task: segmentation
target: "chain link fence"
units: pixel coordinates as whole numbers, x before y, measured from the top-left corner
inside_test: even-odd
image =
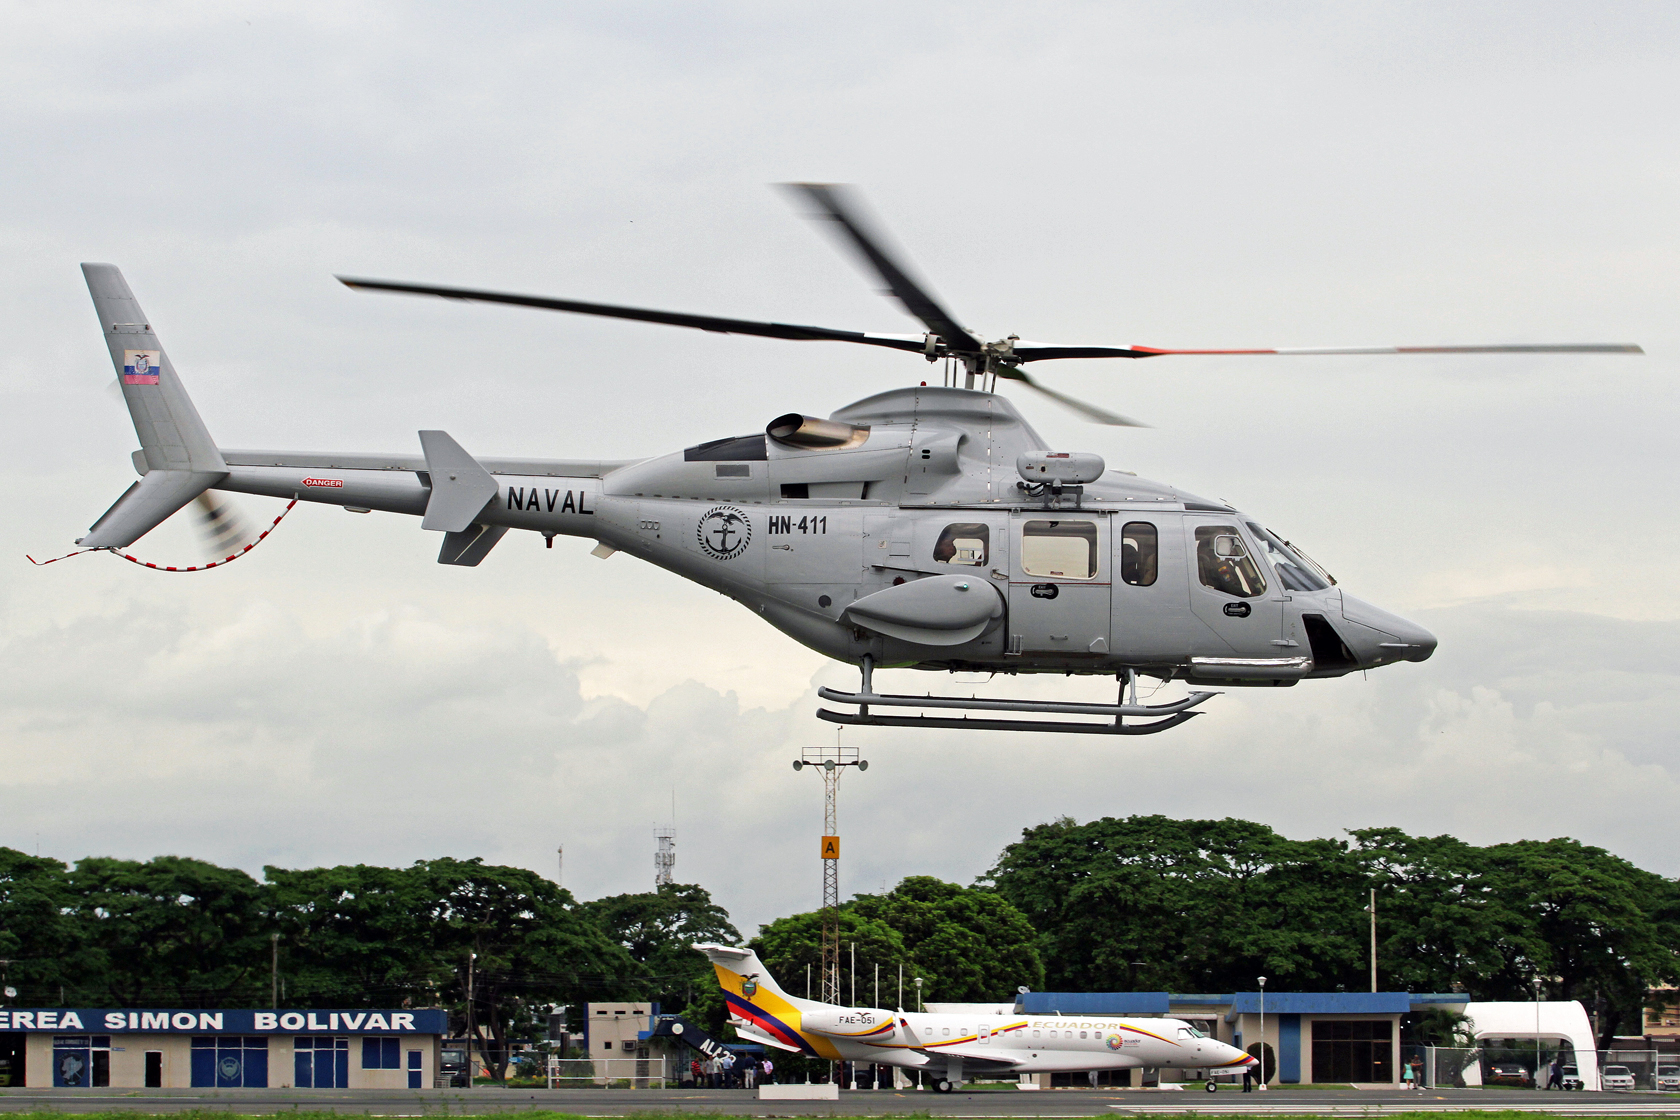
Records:
[[[1467,1047],[1408,1047],[1403,1060],[1412,1065],[1419,1087],[1498,1087],[1524,1089],[1546,1089],[1589,1091],[1680,1091],[1680,1053],[1650,1049],[1616,1049],[1579,1052],[1542,1041],[1539,1047],[1518,1045]]]

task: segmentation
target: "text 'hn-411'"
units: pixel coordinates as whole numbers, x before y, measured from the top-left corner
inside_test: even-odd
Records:
[[[82,265],[142,448],[133,458],[142,478],[77,543],[85,549],[121,550],[195,499],[222,533],[211,491],[245,493],[413,515],[444,537],[439,563],[477,566],[509,530],[590,538],[602,558],[622,550],[731,597],[801,644],[862,669],[860,692],[821,689],[821,696],[850,710],[819,709],[822,719],[845,724],[1125,734],[1155,733],[1190,719],[1219,685],[1283,685],[1430,657],[1437,640],[1421,627],[1344,593],[1322,568],[1284,538],[1231,506],[1107,467],[1097,454],[1052,451],[997,386],[1013,381],[1105,425],[1136,422],[1040,385],[1025,366],[1050,359],[1145,358],[1192,354],[1640,353],[1638,346],[1615,344],[1505,345],[1223,350],[1051,345],[1009,337],[989,342],[962,327],[886,249],[842,188],[805,184],[789,188],[813,206],[926,331],[880,334],[705,316],[452,287],[341,278],[349,287],[507,304],[791,340],[829,340],[892,348],[945,364],[945,383],[880,392],[821,419],[794,413],[772,419],[762,432],[705,442],[655,458],[597,461],[495,458],[470,453],[442,430],[420,431],[420,455],[227,450],[214,443],[117,267]],[[880,666],[991,672],[1114,675],[1121,683],[1115,704],[877,694],[871,675]],[[1189,694],[1170,703],[1140,703],[1138,677],[1186,682]],[[997,712],[1096,719],[999,718]]]

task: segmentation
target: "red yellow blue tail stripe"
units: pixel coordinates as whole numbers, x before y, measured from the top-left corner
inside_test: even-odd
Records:
[[[798,1047],[803,1053],[815,1056],[816,1052],[800,1032],[790,1027],[780,1019],[768,1013],[742,997],[726,992],[726,1000],[732,1015],[744,1020],[765,1033],[790,1046]]]

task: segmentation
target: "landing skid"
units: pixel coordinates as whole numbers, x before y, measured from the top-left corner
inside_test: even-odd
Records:
[[[1158,733],[1179,725],[1201,713],[1192,710],[1219,693],[1196,690],[1182,700],[1160,705],[1137,704],[1135,674],[1129,671],[1125,676],[1132,693],[1132,702],[1126,704],[1123,684],[1119,703],[1109,704],[1049,701],[939,697],[875,693],[872,685],[873,661],[865,656],[862,665],[862,692],[851,693],[820,687],[820,699],[857,706],[857,712],[841,712],[819,707],[816,713],[820,720],[847,725],[1114,735],[1142,735]],[[903,707],[1054,714],[1111,716],[1112,722],[1068,722],[959,717],[883,715],[872,712],[871,707]],[[1146,719],[1150,722],[1126,724],[1126,718]]]

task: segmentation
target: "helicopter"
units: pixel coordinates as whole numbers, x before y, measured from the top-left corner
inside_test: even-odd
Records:
[[[823,417],[787,412],[748,434],[707,440],[659,457],[615,460],[504,458],[468,451],[442,429],[419,431],[419,455],[221,449],[213,440],[118,268],[108,264],[81,265],[142,447],[132,457],[140,479],[76,542],[82,550],[121,550],[207,492],[241,493],[411,515],[442,538],[438,563],[476,567],[510,530],[593,539],[597,558],[625,552],[728,596],[804,646],[860,669],[858,692],[821,688],[818,716],[833,724],[1120,735],[1154,734],[1184,724],[1222,687],[1281,687],[1430,657],[1438,640],[1423,627],[1348,594],[1299,547],[1234,506],[1109,467],[1098,454],[1052,449],[997,386],[1019,383],[1100,424],[1140,427],[1139,422],[1044,386],[1023,368],[1038,361],[1207,354],[1642,353],[1640,346],[1600,343],[1224,350],[1043,344],[1011,336],[989,342],[961,325],[889,250],[847,189],[827,184],[790,184],[925,330],[914,334],[883,334],[699,315],[483,290],[341,277],[348,288],[505,304],[797,341],[834,341],[885,347],[945,365],[943,381],[881,391]],[[877,693],[872,674],[879,668],[1111,677],[1119,682],[1114,703]],[[1139,679],[1183,682],[1187,695],[1155,704],[1140,698]]]

